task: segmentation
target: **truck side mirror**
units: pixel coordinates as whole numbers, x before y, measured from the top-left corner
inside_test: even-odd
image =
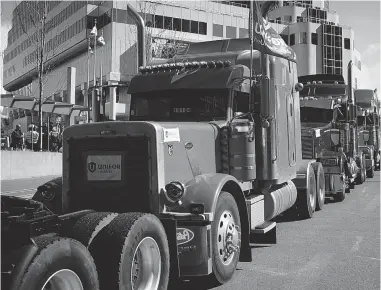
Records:
[[[296,82],[295,89],[298,93],[299,92],[302,91],[304,87],[303,84],[298,82],[297,84]]]

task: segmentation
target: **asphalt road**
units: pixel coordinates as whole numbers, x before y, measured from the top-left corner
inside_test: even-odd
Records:
[[[34,194],[36,191],[37,187],[52,179],[56,177],[57,176],[45,176],[43,177],[39,177],[22,179],[8,180],[2,180],[1,183],[1,195],[6,195],[17,196],[23,198],[31,198]]]
[[[209,287],[206,283],[194,282],[182,282],[181,290],[196,289],[201,290],[205,289],[268,290],[358,290],[380,290],[380,173],[376,171],[376,176],[372,179],[367,179],[365,184],[356,186],[342,203],[335,203],[327,199],[323,210],[315,213],[314,217],[308,220],[294,221],[279,220],[277,226],[277,238],[279,242],[275,245],[263,247],[252,245],[253,263],[240,263],[231,281],[220,287]],[[32,196],[37,186],[55,177],[53,175],[48,177],[1,182],[1,194],[18,195],[26,198]]]

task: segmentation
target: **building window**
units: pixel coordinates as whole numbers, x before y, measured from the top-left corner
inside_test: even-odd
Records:
[[[295,34],[294,33],[290,35],[290,41],[289,45],[291,46],[295,45]]]
[[[226,38],[235,38],[237,37],[236,32],[236,27],[228,26],[226,26]]]
[[[223,25],[215,24],[213,24],[213,36],[219,37],[223,37]]]
[[[307,44],[307,33],[305,32],[300,32],[299,35],[299,44]]]
[[[203,22],[199,22],[199,34],[203,35],[207,35],[207,23]]]
[[[348,38],[344,38],[344,48],[348,50],[350,50],[350,39]]]
[[[242,38],[247,38],[249,36],[248,33],[248,29],[244,28],[239,28],[239,37]]]
[[[318,37],[317,33],[311,33],[311,43],[314,45],[318,45]]]
[[[195,21],[191,20],[191,33],[198,34],[199,30],[198,29],[198,21]]]
[[[190,30],[190,20],[182,19],[182,32],[188,32],[189,34]]]

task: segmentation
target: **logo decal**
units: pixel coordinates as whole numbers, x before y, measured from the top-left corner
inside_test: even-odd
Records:
[[[93,173],[94,171],[95,173],[96,167],[96,163],[95,162],[91,162],[89,163],[88,164],[88,170]]]
[[[173,145],[168,145],[168,153],[171,157],[173,154],[173,149],[174,151]]]
[[[194,239],[194,234],[191,230],[184,228],[177,228],[176,231],[177,245],[181,245],[189,242]]]

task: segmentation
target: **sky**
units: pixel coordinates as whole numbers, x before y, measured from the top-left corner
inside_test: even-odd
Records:
[[[380,72],[380,6],[380,0],[375,1],[330,1],[330,9],[336,11],[339,15],[339,23],[345,25],[351,26],[355,32],[355,48],[361,53],[362,59],[362,75],[358,81],[360,88],[377,88],[381,99],[380,81],[381,77]],[[7,44],[7,33],[11,26],[10,24],[12,15],[12,11],[17,1],[1,1],[1,33],[0,52],[4,50]],[[2,59],[0,59],[0,81],[3,74],[2,67]],[[3,93],[2,82],[1,80],[0,85],[1,94]]]

